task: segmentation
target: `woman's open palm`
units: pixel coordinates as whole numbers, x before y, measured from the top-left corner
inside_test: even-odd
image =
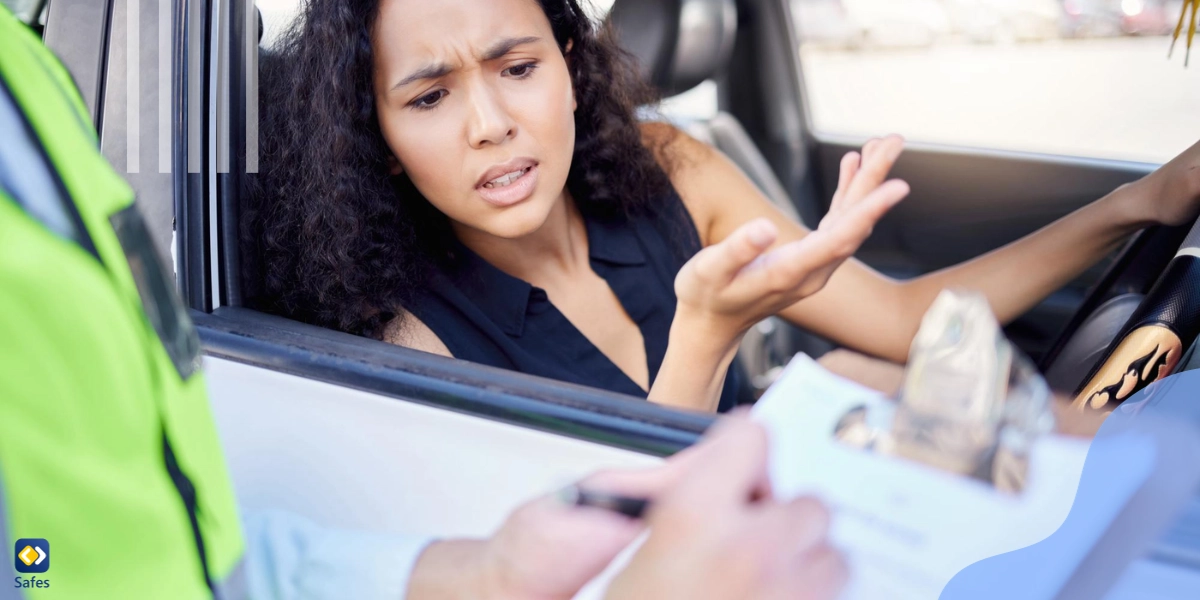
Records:
[[[816,229],[802,239],[784,244],[767,252],[779,234],[774,224],[763,217],[744,224],[722,241],[702,250],[683,266],[675,280],[679,311],[710,320],[737,336],[755,323],[821,290],[838,267],[853,255],[870,234],[878,220],[909,193],[909,186],[901,180],[886,180],[887,175],[902,151],[904,142],[898,135],[869,141],[860,153],[849,152],[842,160],[838,186],[827,214]]]

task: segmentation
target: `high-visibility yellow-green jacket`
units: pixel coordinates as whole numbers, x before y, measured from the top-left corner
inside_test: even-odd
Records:
[[[0,4],[0,533],[0,549],[11,575],[0,583],[0,598],[22,593],[25,598],[187,599],[236,596],[243,547],[235,501],[199,371],[199,341],[136,208],[132,191],[103,159],[84,107],[64,68],[27,27]],[[16,572],[14,540],[39,537],[49,543],[47,571],[31,575]]]

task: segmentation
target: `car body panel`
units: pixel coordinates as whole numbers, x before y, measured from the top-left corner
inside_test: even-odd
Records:
[[[329,525],[421,535],[484,536],[495,528],[507,512],[520,503],[573,482],[600,468],[647,468],[662,460],[640,453],[587,442],[492,420],[217,358],[208,357],[204,365],[213,408],[242,510],[285,509]]]

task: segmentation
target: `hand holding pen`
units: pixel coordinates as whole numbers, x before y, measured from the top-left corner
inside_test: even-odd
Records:
[[[842,557],[826,543],[830,515],[819,502],[805,497],[781,504],[772,497],[767,474],[767,436],[763,429],[742,416],[722,420],[704,442],[669,461],[668,485],[653,497],[628,495],[606,489],[589,480],[561,491],[557,499],[584,513],[597,508],[637,523],[639,518],[650,527],[650,536],[609,588],[609,599],[632,598],[680,599],[803,598],[817,599],[834,598],[845,583],[847,572]]]

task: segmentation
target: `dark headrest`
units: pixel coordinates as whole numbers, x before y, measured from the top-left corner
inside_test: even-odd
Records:
[[[719,73],[726,65],[732,52],[736,28],[737,15],[734,0],[615,0],[607,20],[614,26],[622,46],[639,58],[644,76],[667,96],[684,92]]]

